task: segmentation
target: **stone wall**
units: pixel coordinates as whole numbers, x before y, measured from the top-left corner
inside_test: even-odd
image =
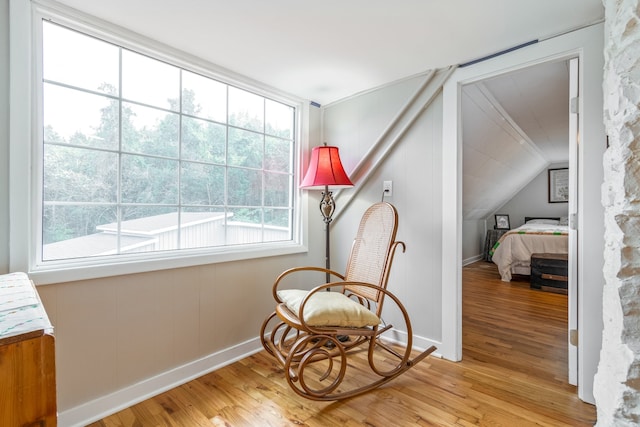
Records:
[[[639,0],[604,0],[605,18],[604,118],[609,142],[609,147],[604,157],[604,182],[602,196],[605,213],[605,262],[604,273],[606,281],[603,298],[604,327],[602,348],[594,388],[598,418],[597,426],[640,426],[640,109],[640,43]]]

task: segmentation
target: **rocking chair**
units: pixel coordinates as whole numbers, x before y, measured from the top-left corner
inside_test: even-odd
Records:
[[[386,289],[392,262],[398,245],[405,251],[405,243],[395,240],[398,218],[395,206],[382,202],[369,207],[361,220],[344,275],[334,271],[318,267],[297,267],[284,271],[273,284],[273,295],[277,303],[275,311],[265,319],[260,334],[263,347],[279,361],[289,384],[294,391],[305,398],[324,401],[345,399],[378,387],[399,376],[434,351],[436,347],[431,347],[412,358],[412,327],[407,311],[398,298]],[[314,287],[311,291],[279,288],[286,276],[305,271],[329,273],[341,280]],[[405,339],[398,339],[396,329],[381,319],[385,297],[391,300],[385,312],[389,311],[404,322]],[[367,349],[367,360],[370,371],[347,361],[348,356],[361,352]],[[348,366],[354,373],[345,380]]]

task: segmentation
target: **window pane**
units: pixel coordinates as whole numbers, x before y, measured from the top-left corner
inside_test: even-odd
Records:
[[[43,260],[50,260],[87,257],[114,254],[117,247],[117,241],[116,236],[112,234],[108,235],[99,231],[96,227],[116,220],[116,206],[74,205],[67,205],[45,204],[43,208],[43,239],[42,256]]]
[[[254,243],[258,243],[263,241],[262,213],[262,209],[239,208],[229,210],[232,215],[227,225],[227,245]]]
[[[189,248],[194,248],[220,246],[225,244],[226,227],[225,214],[224,209],[209,209],[189,208],[182,211],[181,218],[181,232],[180,247],[184,249]]]
[[[55,146],[45,144],[44,151],[44,174],[43,197],[44,201],[85,202],[106,202],[115,203],[117,199],[117,185],[118,155],[114,153],[71,147]]]
[[[43,156],[39,161],[42,168],[39,197],[43,214],[39,226],[44,242],[41,248],[44,260],[64,259],[264,242],[291,240],[294,190],[295,108],[253,93],[58,25],[43,20],[41,64],[43,70],[42,97],[35,111],[41,111],[42,145],[33,151]]]
[[[264,216],[264,221],[265,225],[264,230],[264,242],[284,241],[291,240],[292,236],[291,225],[291,221],[292,211],[288,209],[265,209]]]
[[[224,200],[225,183],[224,176],[225,172],[224,167],[195,163],[183,162],[182,166],[181,187],[181,203],[188,205],[224,205]]]
[[[234,168],[228,168],[228,204],[238,206],[257,206],[261,205],[262,186],[262,171]]]
[[[263,135],[253,132],[230,128],[229,131],[228,164],[234,166],[239,166],[255,168],[262,168],[263,164]]]
[[[117,149],[118,145],[118,101],[109,98],[80,91],[49,84],[44,84],[44,133],[46,142],[59,142],[100,148]]]
[[[182,76],[182,83],[183,87],[182,96],[182,112],[191,115],[215,121],[222,123],[226,123],[227,119],[226,109],[227,85],[211,79],[187,71],[183,71]]]
[[[120,253],[131,253],[170,250],[178,249],[178,218],[177,209],[157,206],[127,206],[122,209],[123,219],[120,225],[121,240]],[[117,232],[117,223],[103,226],[103,231]]]
[[[183,159],[212,163],[225,164],[226,130],[226,126],[213,123],[203,120],[195,119],[187,117],[183,117],[182,124],[182,150],[181,154]]]
[[[179,115],[174,113],[170,113],[160,110],[128,103],[123,103],[123,108],[127,113],[123,114],[122,135],[122,147],[123,151],[134,152],[138,153],[171,157],[178,158],[179,126]]]
[[[291,173],[293,154],[293,145],[292,141],[269,137],[265,137],[265,164],[264,166],[265,170],[284,172]]]
[[[282,227],[286,227],[290,233],[290,229],[292,220],[292,209],[265,209],[264,219],[266,226]]]
[[[290,202],[291,176],[286,174],[265,173],[265,196],[264,205],[269,206],[288,207]]]
[[[44,79],[66,84],[85,89],[116,95],[118,94],[119,54],[119,47],[43,20],[43,75]]]
[[[122,202],[127,203],[178,204],[178,161],[154,158],[144,156],[130,155],[122,155],[122,175],[121,180]]]
[[[262,132],[264,129],[264,98],[246,91],[229,86],[229,124],[246,129]]]
[[[125,99],[174,111],[179,111],[179,97],[180,93],[179,74],[179,69],[160,61],[123,49],[122,54],[122,95]]]
[[[266,120],[265,133],[283,138],[289,139],[293,138],[294,118],[294,109],[284,104],[267,99],[265,102],[265,114]]]

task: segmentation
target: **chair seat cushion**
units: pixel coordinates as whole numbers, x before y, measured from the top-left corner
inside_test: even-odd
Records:
[[[361,304],[339,292],[332,292],[320,291],[311,296],[305,305],[303,314],[305,322],[311,326],[358,327],[375,326],[380,323],[380,319],[372,312]],[[309,292],[305,290],[290,289],[277,291],[278,296],[285,304],[289,310],[298,315],[301,303]]]

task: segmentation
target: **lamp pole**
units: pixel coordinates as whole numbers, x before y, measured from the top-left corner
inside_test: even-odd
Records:
[[[325,251],[325,266],[328,271],[330,268],[330,225],[335,208],[335,203],[332,194],[329,190],[327,185],[325,185],[325,189],[322,194],[322,199],[320,203],[320,209],[323,216],[323,220],[325,224],[325,242],[326,246]],[[326,283],[330,283],[330,273],[326,271]]]

